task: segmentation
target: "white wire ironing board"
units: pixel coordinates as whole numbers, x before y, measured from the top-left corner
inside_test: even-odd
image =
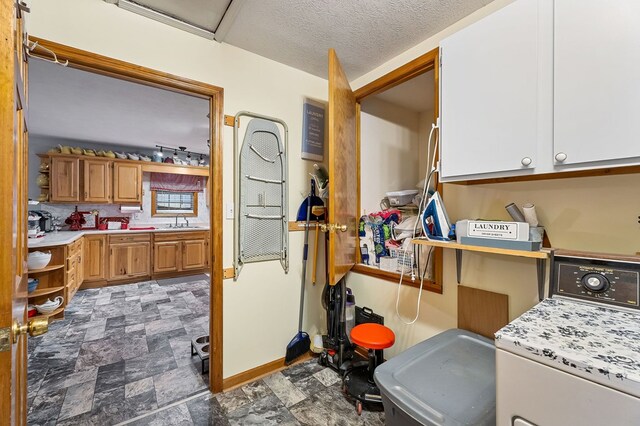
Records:
[[[248,263],[275,260],[279,260],[285,272],[289,270],[288,243],[288,193],[287,189],[288,167],[287,157],[288,147],[288,127],[282,120],[246,111],[237,112],[234,121],[234,193],[235,209],[234,234],[234,281],[238,278],[244,264]],[[238,140],[238,126],[240,117],[251,117],[241,147]],[[284,128],[284,145],[282,141],[277,123]]]

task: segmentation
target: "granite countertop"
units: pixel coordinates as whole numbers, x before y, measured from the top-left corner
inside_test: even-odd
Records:
[[[640,397],[640,313],[616,310],[594,305],[563,299],[546,299],[494,334],[496,347],[548,365],[601,384]]]
[[[182,232],[209,231],[209,225],[195,225],[198,227],[190,228],[166,228],[164,227],[152,229],[133,230],[129,229],[123,230],[93,230],[71,231],[63,231],[46,233],[44,237],[33,239],[28,239],[28,248],[47,247],[57,246],[70,244],[85,235],[100,235],[121,234],[169,232]],[[141,225],[133,225],[134,227],[141,226]]]

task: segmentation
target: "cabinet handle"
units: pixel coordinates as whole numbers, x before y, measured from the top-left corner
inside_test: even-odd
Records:
[[[561,152],[560,152],[555,155],[555,159],[556,161],[561,163],[565,161],[567,159],[567,155],[565,153]]]
[[[527,167],[531,165],[532,161],[533,160],[529,157],[524,157],[523,159],[522,157],[521,164],[525,167]]]

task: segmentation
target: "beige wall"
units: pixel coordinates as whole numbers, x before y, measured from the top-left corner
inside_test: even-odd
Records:
[[[452,221],[465,218],[508,219],[504,206],[512,201],[520,205],[529,202],[536,204],[540,223],[545,226],[554,247],[617,253],[640,253],[640,226],[637,221],[640,210],[639,175],[615,176],[467,186],[445,185],[443,198]],[[397,318],[395,306],[398,284],[351,273],[348,277],[348,284],[354,291],[358,305],[368,306],[385,316],[385,323],[395,331],[397,340],[393,348],[385,352],[387,357],[393,356],[412,345],[457,325],[457,289],[454,251],[444,250],[444,290],[442,295],[423,291],[419,320],[414,325],[406,325]],[[462,284],[509,295],[509,318],[513,319],[538,302],[535,264],[533,260],[485,254],[464,253]],[[352,82],[352,88],[358,88],[438,46],[439,41],[444,37],[509,3],[509,0],[497,0],[489,5]],[[400,312],[405,319],[414,317],[419,290],[402,286],[400,297]]]
[[[29,34],[166,72],[224,87],[224,113],[232,115],[243,109],[280,118],[288,123],[290,135],[290,214],[294,216],[308,186],[307,177],[313,163],[300,160],[302,115],[302,104],[305,97],[327,100],[327,84],[325,80],[234,47],[202,38],[123,10],[98,0],[33,0],[28,3],[32,10],[28,20]],[[224,378],[285,356],[285,347],[297,330],[302,233],[291,233],[291,270],[286,276],[277,261],[246,266],[238,282],[224,281]],[[224,202],[231,202],[233,197],[232,150],[232,128],[224,127]],[[319,294],[321,285],[312,288],[309,283],[307,318],[313,318],[306,329],[313,333],[322,317]],[[224,259],[227,266],[232,264],[233,221],[224,220]]]
[[[418,155],[419,145],[419,114],[394,104],[373,97],[362,102],[361,119],[361,214],[374,212],[380,210],[380,202],[385,196],[386,192],[413,189],[420,180]]]

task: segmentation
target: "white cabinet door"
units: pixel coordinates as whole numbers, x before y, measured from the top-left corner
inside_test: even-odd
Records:
[[[563,0],[554,2],[554,160],[556,165],[637,158],[635,162],[640,162],[640,114],[640,0]],[[627,164],[635,161],[627,160]]]
[[[477,178],[479,174],[513,171],[517,174],[533,172],[538,163],[539,119],[540,92],[546,84],[551,95],[551,87],[545,79],[542,85],[541,74],[545,72],[540,66],[539,50],[542,31],[551,31],[542,25],[539,9],[543,3],[537,0],[518,0],[513,3],[443,40],[441,44],[441,177],[441,181],[455,181],[456,177]],[[547,66],[551,75],[551,63]]]

